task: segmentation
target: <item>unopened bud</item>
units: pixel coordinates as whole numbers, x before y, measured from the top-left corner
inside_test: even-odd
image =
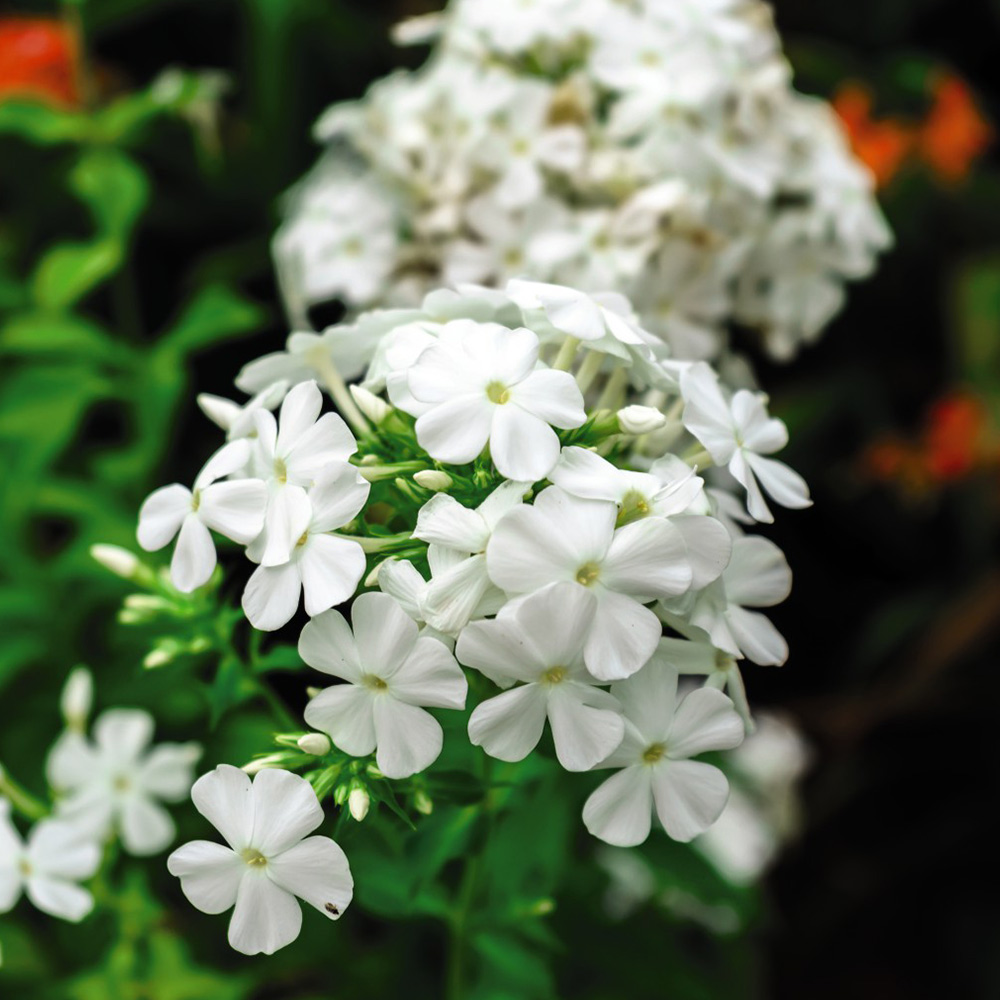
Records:
[[[93,544],[89,551],[92,558],[111,572],[124,579],[133,579],[137,574],[141,566],[138,557],[133,553],[119,546],[107,544]]]
[[[158,647],[147,654],[143,661],[143,666],[147,669],[156,669],[167,665],[175,658],[175,650],[162,647]]]
[[[83,732],[92,705],[93,695],[93,679],[90,671],[83,667],[76,667],[69,675],[62,691],[60,703],[61,712],[68,728]]]
[[[372,588],[378,585],[378,578],[380,569],[385,560],[383,562],[377,563],[372,569],[366,577],[363,585],[366,587]]]
[[[414,808],[423,815],[428,816],[433,812],[433,802],[424,790],[417,790],[414,796]]]
[[[636,404],[625,407],[617,412],[618,424],[625,433],[638,435],[650,433],[664,426],[666,419],[662,412],[654,408]]]
[[[349,793],[349,786],[346,784],[340,784],[334,789],[333,796],[333,800],[338,806],[342,806],[347,800]]]
[[[359,385],[353,384],[348,387],[351,394],[360,411],[377,426],[392,412],[392,407],[382,399]]]
[[[285,758],[283,754],[277,753],[256,758],[243,766],[242,769],[247,774],[252,776],[264,769],[274,767],[279,767]]]
[[[363,467],[368,467],[375,466],[380,464],[380,460],[378,456],[373,454],[367,454],[362,456],[360,460],[359,465]]]
[[[442,492],[448,490],[453,484],[453,478],[445,472],[438,470],[421,470],[413,475],[414,481],[420,486],[433,491]]]
[[[308,754],[315,756],[323,756],[329,753],[331,749],[331,742],[328,737],[320,733],[306,733],[297,740],[297,745],[299,749]]]
[[[324,689],[319,687],[311,686],[306,687],[306,692],[309,698],[314,698],[321,693]]]
[[[553,899],[549,898],[542,898],[535,901],[529,908],[529,914],[536,916],[545,916],[552,913],[555,909],[555,903]]]
[[[167,610],[171,607],[170,603],[163,598],[155,595],[147,594],[129,594],[124,601],[124,606],[134,612],[143,612],[150,613],[159,612]]]
[[[370,804],[370,798],[368,793],[364,788],[356,787],[350,793],[348,799],[348,804],[350,813],[354,820],[360,823],[364,820],[368,813]]]

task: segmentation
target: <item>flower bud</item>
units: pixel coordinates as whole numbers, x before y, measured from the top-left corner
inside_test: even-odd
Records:
[[[91,557],[101,565],[114,574],[124,579],[134,579],[141,565],[137,556],[133,553],[119,546],[107,544],[93,544],[89,550]]]
[[[323,688],[313,686],[309,686],[306,688],[306,692],[309,698],[314,698],[324,690]]]
[[[143,661],[143,666],[147,669],[156,669],[167,665],[174,659],[175,655],[174,650],[162,647],[158,647],[147,654]]]
[[[297,745],[299,749],[308,754],[315,756],[323,756],[329,753],[331,749],[331,742],[328,737],[320,733],[306,733],[297,740]]]
[[[375,565],[366,577],[363,584],[365,587],[372,588],[378,586],[378,577],[380,569],[385,560]]]
[[[263,769],[271,767],[279,767],[286,757],[282,753],[277,753],[256,758],[243,766],[242,770],[249,775],[253,776]]]
[[[427,489],[439,492],[447,491],[453,484],[453,478],[445,472],[438,470],[421,470],[413,475],[413,479],[418,485]]]
[[[368,813],[370,804],[370,798],[368,793],[363,787],[357,787],[352,789],[349,795],[348,800],[349,811],[354,820],[360,823],[364,820]]]
[[[359,385],[353,384],[348,387],[355,402],[363,414],[376,425],[380,424],[392,411],[392,407],[382,399]]]
[[[86,726],[86,722],[93,702],[93,679],[90,671],[83,667],[76,667],[69,675],[62,691],[60,703],[61,712],[68,728],[83,732]]]
[[[427,793],[421,789],[416,791],[414,795],[414,808],[423,815],[427,816],[431,815],[433,808],[433,803]]]
[[[658,410],[654,408],[636,404],[625,407],[617,412],[618,424],[625,433],[638,435],[650,433],[662,427],[666,422],[665,416]]]

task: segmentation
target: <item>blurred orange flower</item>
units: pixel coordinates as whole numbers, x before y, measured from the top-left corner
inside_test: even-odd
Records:
[[[75,106],[80,101],[76,73],[77,47],[75,35],[70,27],[58,19],[46,18],[1,17],[0,22],[0,100],[10,97],[30,97],[57,104]]]
[[[918,141],[919,153],[941,179],[956,184],[967,175],[972,163],[993,140],[993,130],[978,108],[967,83],[953,73],[943,72],[932,77],[931,86],[933,104],[920,130]]]
[[[893,118],[874,119],[871,114],[873,99],[871,92],[866,86],[858,82],[848,81],[839,88],[833,99],[833,107],[845,126],[855,153],[873,172],[878,187],[883,187],[893,178],[912,149],[914,142],[914,129],[903,121]]]

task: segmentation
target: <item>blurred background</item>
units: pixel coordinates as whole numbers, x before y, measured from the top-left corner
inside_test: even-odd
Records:
[[[848,305],[819,342],[786,368],[757,361],[761,381],[792,432],[786,459],[810,481],[816,506],[780,519],[771,533],[796,571],[792,597],[772,615],[793,649],[785,668],[748,670],[750,702],[797,727],[807,748],[799,801],[774,823],[795,832],[758,887],[656,837],[639,853],[639,865],[603,854],[600,868],[555,858],[537,891],[558,897],[545,962],[498,939],[492,960],[509,975],[508,995],[742,1000],[746,998],[922,998],[1000,996],[1000,916],[989,872],[1000,827],[994,809],[1000,646],[1000,162],[994,133],[1000,118],[1000,4],[995,0],[776,0],[776,17],[801,90],[833,99],[861,157],[874,169],[897,243],[872,280],[849,289]],[[0,757],[28,785],[43,788],[42,753],[58,731],[57,692],[70,667],[84,661],[96,670],[100,703],[155,706],[164,737],[189,734],[204,705],[173,673],[139,667],[151,637],[113,627],[126,585],[99,568],[86,553],[95,541],[133,545],[136,509],[154,485],[193,477],[214,443],[193,401],[199,391],[228,395],[241,363],[277,347],[286,335],[268,252],[283,193],[316,159],[310,126],[331,101],[359,96],[378,75],[420,62],[423,51],[393,49],[388,28],[402,17],[435,8],[424,0],[92,0],[60,6],[25,2],[0,4]],[[189,909],[159,863],[127,874],[116,915],[72,928],[24,909],[0,918],[0,997],[169,999],[434,995],[440,944],[421,919],[390,927],[356,911],[333,937],[308,920],[303,942],[265,964],[226,951],[219,927]],[[207,737],[207,760],[235,759],[266,737],[267,720],[248,711]],[[497,865],[513,866],[524,839],[557,851],[563,829],[539,799],[538,830],[510,830]],[[361,908],[407,918],[406,903],[371,897]],[[29,91],[40,101],[29,115],[14,97]],[[179,652],[180,669],[198,670],[197,657]],[[70,69],[79,49],[87,73]]]

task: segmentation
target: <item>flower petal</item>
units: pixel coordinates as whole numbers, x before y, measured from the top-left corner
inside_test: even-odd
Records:
[[[330,610],[316,616],[304,626],[298,644],[298,652],[305,663],[314,669],[354,683],[360,682],[362,674],[353,633],[345,618],[338,611]]]
[[[202,746],[194,741],[182,744],[164,743],[156,745],[141,762],[138,782],[143,790],[169,802],[178,802],[188,797],[193,781],[192,768],[202,755]]]
[[[440,404],[417,418],[416,431],[418,442],[423,449],[436,460],[451,464],[464,464],[473,460],[480,455],[490,437],[494,407],[484,394],[475,393],[464,395]]]
[[[389,695],[382,695],[374,698],[374,721],[377,744],[376,762],[380,771],[388,778],[404,778],[423,770],[435,761],[442,750],[443,734],[440,724],[425,710],[402,702]]]
[[[101,849],[87,833],[72,823],[56,819],[44,819],[35,824],[28,838],[26,850],[26,856],[33,870],[39,875],[59,880],[79,881],[93,876],[100,865]]]
[[[588,629],[595,615],[597,600],[590,590],[574,582],[562,582],[548,586],[526,598],[513,615],[522,634],[520,645],[532,647],[530,661],[522,654],[520,659],[536,664],[543,669],[555,666],[570,667],[581,660]]]
[[[348,523],[361,511],[367,501],[371,487],[354,466],[344,462],[333,462],[318,476],[308,496],[312,509],[312,520],[310,528],[313,532],[332,531]]]
[[[168,872],[181,879],[181,889],[186,897],[196,909],[209,914],[218,914],[230,909],[235,903],[240,882],[248,868],[242,859],[231,849],[213,842],[199,840],[182,845],[170,855],[167,861]]]
[[[677,708],[668,736],[667,751],[671,759],[689,758],[708,751],[732,749],[742,743],[744,736],[743,722],[735,711],[731,699],[718,690],[706,686],[690,692],[684,697]]]
[[[287,563],[291,557],[297,543],[307,531],[312,517],[312,509],[306,491],[300,486],[286,484],[274,490],[269,498],[265,521],[264,550],[261,560],[262,565],[275,566]]]
[[[315,380],[307,380],[296,385],[289,391],[281,405],[278,422],[278,434],[275,449],[278,455],[285,456],[296,446],[305,433],[313,427],[322,410],[322,395]]]
[[[492,459],[497,471],[506,478],[514,480],[536,481],[545,478],[558,461],[560,448],[559,440],[554,430],[542,419],[512,402],[496,407],[493,416],[489,440]]]
[[[175,587],[183,593],[189,593],[206,583],[211,576],[216,564],[216,552],[214,543],[209,530],[194,513],[189,513],[182,523],[171,563],[171,579]]]
[[[738,645],[740,650],[747,658],[760,665],[783,665],[788,657],[788,646],[783,636],[765,615],[742,608],[731,606],[726,611],[723,617],[730,633]]]
[[[449,649],[437,639],[424,636],[419,638],[399,670],[393,675],[390,684],[391,695],[411,705],[456,709],[464,709],[467,692],[467,684],[465,676]]]
[[[249,579],[242,596],[242,608],[252,626],[260,631],[275,631],[290,621],[298,608],[300,595],[302,590],[301,561],[295,560],[281,565],[273,566],[259,565]]]
[[[468,730],[471,743],[482,748],[491,756],[506,761],[522,761],[535,747],[541,738],[546,718],[546,692],[539,684],[527,684],[502,693],[479,704],[470,717]]]
[[[460,634],[456,647],[456,654],[460,662],[479,671],[500,687],[506,688],[518,680],[528,682],[535,681],[547,665],[532,643],[526,641],[525,632],[514,615],[486,621],[476,621],[469,624]]]
[[[423,612],[425,621],[442,632],[455,634],[469,622],[487,591],[493,586],[488,575],[485,555],[475,555],[466,559],[462,559],[444,572],[439,572],[437,567],[433,567],[435,574],[425,590],[423,602]]]
[[[234,911],[229,926],[228,940],[233,949],[245,955],[271,954],[293,942],[300,934],[302,918],[301,909],[294,896],[275,884],[264,871],[247,873],[239,883]]]
[[[681,515],[671,518],[670,522],[681,532],[687,551],[687,560],[692,570],[691,589],[700,590],[719,577],[729,564],[733,547],[731,536],[723,524],[713,517],[698,515]]]
[[[100,715],[94,724],[93,731],[94,739],[106,759],[117,765],[129,764],[135,761],[151,742],[154,729],[154,720],[148,712],[140,709],[109,709]]]
[[[762,486],[775,502],[788,509],[803,509],[812,506],[808,485],[801,476],[782,462],[764,457],[751,452],[745,452],[745,459]]]
[[[611,693],[621,704],[626,717],[633,723],[647,745],[665,741],[673,721],[677,700],[678,675],[676,670],[665,663],[658,649],[653,659],[645,668],[626,680],[612,685]]]
[[[173,840],[176,834],[176,829],[170,814],[160,805],[144,795],[136,794],[128,797],[122,805],[119,821],[122,841],[126,851],[135,856],[147,856],[155,854],[166,848]]]
[[[589,770],[605,759],[621,744],[624,733],[624,721],[619,713],[607,707],[597,707],[588,702],[599,701],[602,706],[612,701],[606,694],[582,684],[564,683],[553,688],[549,696],[547,710],[557,757],[561,765],[569,771],[582,771]]]
[[[156,490],[145,501],[140,509],[137,536],[140,546],[147,551],[156,551],[167,545],[179,531],[185,518],[192,511],[192,492],[180,484],[173,484]]]
[[[669,760],[654,768],[652,786],[657,815],[670,837],[681,842],[688,842],[711,826],[721,814],[728,798],[729,788],[726,777],[718,768],[698,761],[682,760]]]
[[[259,535],[264,525],[264,516],[268,498],[266,484],[260,479],[237,479],[213,484],[202,490],[198,512],[200,520],[210,528],[240,544],[247,545]]]
[[[679,595],[691,588],[692,572],[684,536],[672,523],[664,519],[653,517],[631,523],[617,530],[601,569],[600,582],[612,590],[633,596],[642,603],[655,599]]]
[[[418,514],[414,537],[429,543],[435,543],[461,552],[476,553],[483,551],[489,537],[489,529],[481,514],[463,505],[446,493],[438,493],[422,506]]]
[[[191,799],[197,809],[222,835],[234,851],[239,851],[249,846],[254,822],[254,802],[250,777],[241,769],[225,764],[220,764],[212,771],[200,777],[194,784],[191,791]]]
[[[540,369],[532,372],[522,381],[510,388],[510,402],[549,424],[564,429],[580,427],[587,420],[583,396],[573,376],[569,372],[547,369]]]
[[[651,826],[652,803],[651,768],[643,765],[636,765],[624,769],[603,782],[588,798],[583,808],[583,822],[591,834],[610,844],[625,847],[635,846],[647,840]]]
[[[586,665],[592,676],[604,681],[621,680],[639,671],[654,653],[662,631],[661,623],[654,613],[630,597],[610,591],[601,591],[583,652]]]
[[[725,592],[730,603],[755,607],[769,607],[782,602],[789,596],[792,584],[792,572],[781,550],[770,540],[757,536],[745,536],[734,540],[731,561],[724,575]]]
[[[342,849],[331,838],[315,836],[306,839],[271,859],[266,867],[267,874],[278,886],[308,903],[332,920],[339,919],[353,898],[353,880],[347,858]]]
[[[92,910],[94,901],[91,893],[69,881],[41,876],[34,876],[27,879],[25,886],[26,894],[35,907],[52,916],[72,922],[78,922]]]
[[[392,597],[381,593],[367,593],[359,596],[354,602],[352,608],[352,621],[359,662],[362,670],[388,680],[399,668],[415,644],[419,628]]]
[[[304,595],[305,611],[311,616],[315,616],[336,605],[346,602],[354,593],[366,570],[366,557],[361,547],[357,542],[325,535],[310,535],[298,559]]]
[[[254,822],[251,845],[269,858],[286,850],[309,834],[323,822],[324,814],[312,785],[305,779],[291,772],[280,769],[266,768],[257,773],[253,781]]]
[[[353,756],[365,756],[373,752],[376,746],[373,707],[373,695],[365,688],[351,684],[344,684],[327,688],[310,700],[304,711],[304,719],[308,725],[327,734],[338,748]]]

